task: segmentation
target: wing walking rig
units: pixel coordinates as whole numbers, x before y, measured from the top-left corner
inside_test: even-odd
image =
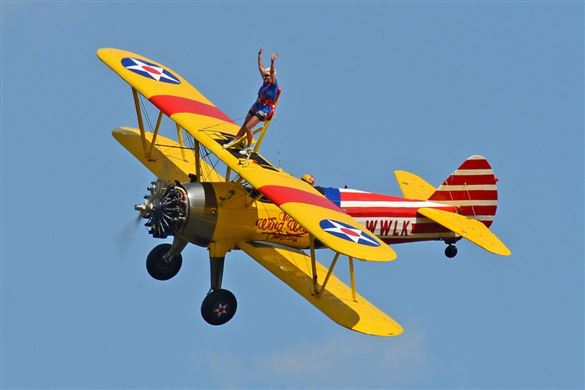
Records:
[[[446,256],[453,257],[456,253],[455,242],[464,237],[483,248],[496,254],[509,255],[511,251],[488,229],[495,215],[497,197],[496,180],[486,159],[480,156],[472,156],[437,189],[415,175],[404,171],[394,172],[405,197],[401,198],[348,189],[314,187],[274,166],[258,153],[270,122],[266,122],[254,135],[259,135],[252,154],[243,157],[235,149],[224,149],[223,145],[233,141],[240,127],[175,71],[146,57],[127,51],[108,48],[98,50],[97,55],[103,62],[130,85],[138,119],[138,128],[123,127],[113,130],[113,136],[159,179],[150,185],[143,204],[135,205],[154,238],[173,237],[172,244],[159,244],[147,256],[147,271],[157,280],[168,280],[177,274],[182,264],[181,252],[189,242],[209,249],[211,287],[201,306],[201,314],[208,324],[221,325],[230,320],[236,312],[237,302],[234,295],[221,287],[225,255],[232,250],[242,250],[338,324],[358,332],[381,336],[400,335],[404,329],[395,321],[356,292],[354,259],[378,262],[393,261],[397,255],[388,244],[424,240],[441,240],[447,243]],[[142,106],[142,100],[150,102],[159,112],[154,129],[146,130]],[[334,270],[341,256],[348,258],[350,281],[348,285],[334,275]],[[173,139],[159,134],[164,115],[175,123],[177,138]],[[335,254],[328,268],[316,260],[318,248],[328,248]],[[219,172],[219,165],[225,166],[225,171]]]

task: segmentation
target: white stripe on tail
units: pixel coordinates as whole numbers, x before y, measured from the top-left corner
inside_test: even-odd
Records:
[[[459,214],[479,220],[488,227],[491,225],[497,209],[497,188],[496,184],[497,180],[491,167],[485,157],[479,155],[475,155],[470,157],[450,176],[445,180],[431,196],[428,200],[442,203],[457,206]]]

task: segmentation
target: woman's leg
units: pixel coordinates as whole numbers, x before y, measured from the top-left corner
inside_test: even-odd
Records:
[[[248,113],[243,124],[234,139],[235,140],[236,140],[242,137],[246,131],[246,127],[251,118],[255,118],[255,116],[254,116],[248,112]]]
[[[243,137],[247,132],[246,127],[251,118],[254,118],[254,116],[248,112],[248,113],[243,124],[236,135],[235,136],[231,141],[223,146],[225,148],[230,148],[237,143],[238,143],[242,136]]]
[[[252,143],[253,135],[252,130],[260,121],[258,117],[254,116],[253,115],[250,119],[245,122],[242,128],[246,132],[247,142],[247,146],[250,147]]]

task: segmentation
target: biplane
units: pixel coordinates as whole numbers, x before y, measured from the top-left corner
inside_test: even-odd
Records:
[[[492,253],[507,256],[512,252],[488,229],[495,218],[497,203],[496,178],[487,160],[483,156],[472,155],[437,188],[409,171],[396,171],[395,175],[404,196],[398,197],[345,188],[315,187],[268,162],[259,152],[271,121],[266,121],[255,133],[254,148],[250,154],[242,156],[236,148],[223,148],[225,144],[232,142],[240,126],[171,68],[138,54],[111,48],[97,50],[98,58],[130,85],[137,115],[138,128],[123,127],[113,130],[113,137],[158,178],[149,187],[144,202],[135,206],[152,236],[158,238],[172,237],[172,243],[158,244],[146,257],[147,272],[156,280],[169,280],[178,273],[182,263],[182,250],[191,243],[208,249],[210,262],[210,288],[201,305],[201,315],[211,325],[226,324],[234,315],[238,306],[234,294],[222,287],[225,255],[230,251],[242,250],[338,324],[355,331],[380,336],[394,336],[403,333],[401,325],[356,292],[355,259],[365,262],[387,262],[396,259],[396,253],[388,244],[433,240],[445,241],[447,258],[457,254],[456,242],[463,237]],[[333,273],[340,258],[348,258],[349,280],[346,284]],[[165,116],[173,121],[172,136],[161,135],[161,123]],[[148,102],[159,111],[153,127],[143,103]],[[332,257],[329,267],[324,265],[319,260],[329,252]],[[331,252],[316,250],[327,247]]]

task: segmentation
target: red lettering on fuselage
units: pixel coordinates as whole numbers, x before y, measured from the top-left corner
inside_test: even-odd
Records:
[[[372,221],[366,220],[366,228],[371,232],[375,234],[375,232],[378,222],[377,220]]]
[[[401,234],[401,236],[407,236],[408,234],[408,228],[410,224],[411,221],[403,221],[402,229]]]
[[[412,226],[411,221],[395,219],[384,219],[382,220],[366,220],[365,224],[368,230],[375,234],[378,234],[380,237],[397,236],[407,236],[411,235]],[[376,231],[377,226],[379,221],[380,229],[378,233]]]
[[[391,220],[382,220],[384,221],[380,221],[380,236],[387,236],[389,232],[392,222]]]

